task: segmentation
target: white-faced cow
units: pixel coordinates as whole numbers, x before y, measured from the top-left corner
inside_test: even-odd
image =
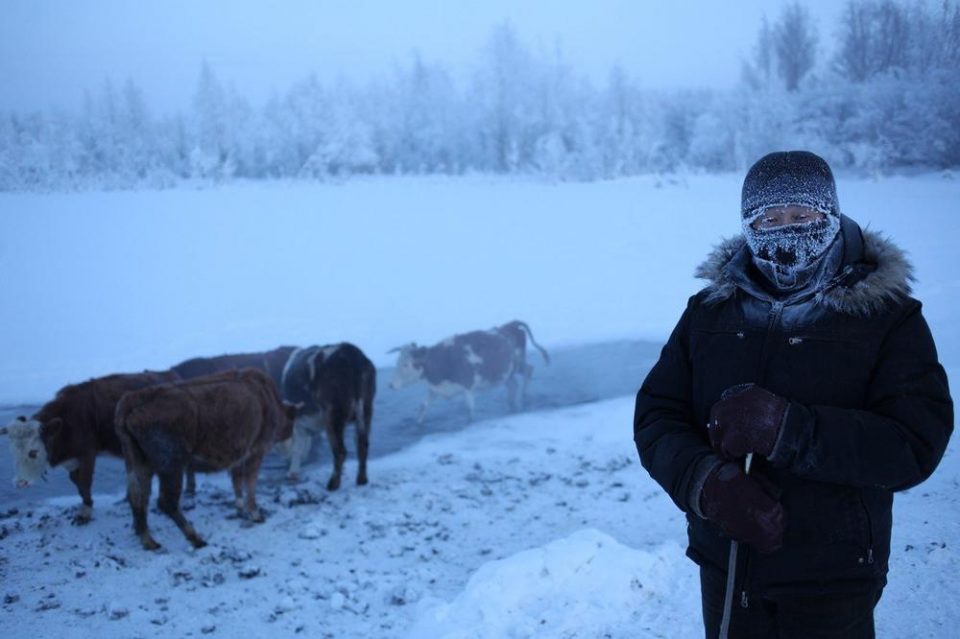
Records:
[[[150,534],[147,524],[147,509],[153,476],[158,475],[160,484],[159,509],[173,520],[195,548],[206,544],[182,513],[179,502],[182,488],[183,469],[189,464],[199,472],[230,471],[237,508],[254,521],[264,521],[256,502],[257,475],[265,453],[278,441],[291,437],[296,408],[282,401],[274,383],[260,370],[248,368],[143,389],[125,394],[116,408],[116,430],[123,447],[128,483],[128,495],[136,533],[145,549],[158,549],[159,545]]]
[[[83,503],[73,518],[74,524],[85,524],[91,519],[93,504],[91,490],[96,458],[101,452],[121,457],[121,446],[114,429],[114,412],[121,397],[128,392],[179,378],[172,372],[145,372],[136,374],[118,374],[94,379],[62,388],[53,400],[44,405],[29,419],[21,416],[0,431],[9,436],[16,469],[14,482],[17,487],[26,488],[43,478],[50,467],[63,466],[76,486]]]
[[[428,394],[420,409],[418,420],[422,424],[428,409],[437,398],[447,399],[463,393],[471,421],[475,416],[475,401],[474,392],[478,389],[503,383],[507,386],[511,411],[522,407],[525,397],[527,384],[534,368],[526,361],[526,338],[540,351],[545,361],[549,365],[549,356],[546,350],[537,344],[528,325],[520,321],[514,321],[486,331],[477,331],[456,335],[430,347],[421,347],[414,343],[390,351],[400,353],[390,388],[399,389],[424,380],[428,386]],[[518,376],[520,387],[519,398],[517,392]]]
[[[356,481],[359,486],[367,483],[367,459],[376,385],[376,368],[359,348],[348,342],[325,346],[313,346],[296,350],[290,357],[283,372],[281,384],[282,394],[287,401],[302,404],[292,440],[286,450],[291,459],[288,477],[292,480],[299,479],[300,465],[310,450],[313,433],[325,430],[333,456],[334,468],[327,485],[328,490],[339,489],[342,470],[347,451],[344,442],[344,431],[348,423],[355,422],[359,467]]]

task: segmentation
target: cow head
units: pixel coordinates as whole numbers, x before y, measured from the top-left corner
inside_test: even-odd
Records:
[[[3,428],[1,432],[9,437],[10,449],[14,459],[15,469],[15,475],[13,481],[16,487],[21,488],[28,487],[41,479],[45,479],[46,473],[49,467],[46,449],[41,434],[43,426],[39,421],[25,418],[21,416]]]
[[[280,442],[290,439],[293,435],[293,430],[295,421],[304,403],[302,402],[294,404],[283,401],[283,411],[282,409],[283,419],[281,425],[275,436],[275,441]]]
[[[416,383],[423,378],[423,362],[427,348],[420,348],[414,342],[404,346],[393,349],[388,353],[399,353],[398,359],[390,385],[391,389],[397,390]]]

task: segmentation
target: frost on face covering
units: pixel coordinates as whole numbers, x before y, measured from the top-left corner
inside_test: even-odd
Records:
[[[836,215],[826,214],[822,219],[812,222],[785,225],[772,228],[754,229],[751,224],[765,212],[763,208],[754,214],[743,219],[743,230],[756,267],[780,290],[789,291],[805,286],[816,271],[820,261],[839,233],[840,221]]]

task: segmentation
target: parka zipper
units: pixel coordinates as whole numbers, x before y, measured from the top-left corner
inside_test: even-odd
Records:
[[[762,386],[765,382],[766,361],[771,344],[774,340],[773,331],[779,322],[784,308],[784,303],[780,301],[772,301],[768,316],[767,328],[761,351],[756,383]],[[749,592],[748,594],[750,560],[752,552],[745,544],[742,548],[742,568],[737,568],[741,573],[739,593],[740,593],[740,606],[745,609],[749,607]]]
[[[742,577],[740,591],[740,604],[741,608],[746,609],[749,607],[748,582],[750,562],[750,551],[748,550],[744,554],[743,560]]]
[[[774,328],[778,323],[784,307],[784,303],[780,301],[773,301],[768,315],[768,320],[767,329],[761,351],[757,383],[762,385],[764,382],[764,372],[766,368],[766,360],[771,342],[774,340],[772,334]]]
[[[873,544],[874,546],[873,531],[872,518],[861,493],[858,493],[858,499],[861,507],[866,517],[867,525],[868,541],[867,552],[865,560],[867,564],[873,564],[874,560],[873,555]],[[864,558],[860,557],[860,563],[864,563]]]

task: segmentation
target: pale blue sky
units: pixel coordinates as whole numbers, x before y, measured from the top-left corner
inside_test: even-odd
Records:
[[[773,20],[787,0],[746,0],[735,2],[696,0],[653,1],[599,0],[576,2],[533,0],[446,1],[428,0],[279,1],[275,2],[174,0],[163,2],[112,0],[5,0],[0,9],[0,110],[80,106],[85,88],[98,89],[108,77],[118,84],[130,76],[142,87],[150,106],[161,112],[188,107],[202,60],[207,59],[219,76],[257,104],[312,72],[326,80],[341,75],[360,80],[390,73],[394,64],[406,62],[415,49],[427,62],[439,62],[458,73],[469,69],[494,25],[508,19],[526,45],[551,49],[559,42],[569,63],[602,83],[614,63],[618,62],[645,87],[666,88],[689,86],[726,87],[738,80],[741,57],[750,54],[763,13]],[[811,0],[805,3],[818,21],[823,42],[830,43],[841,1]]]

